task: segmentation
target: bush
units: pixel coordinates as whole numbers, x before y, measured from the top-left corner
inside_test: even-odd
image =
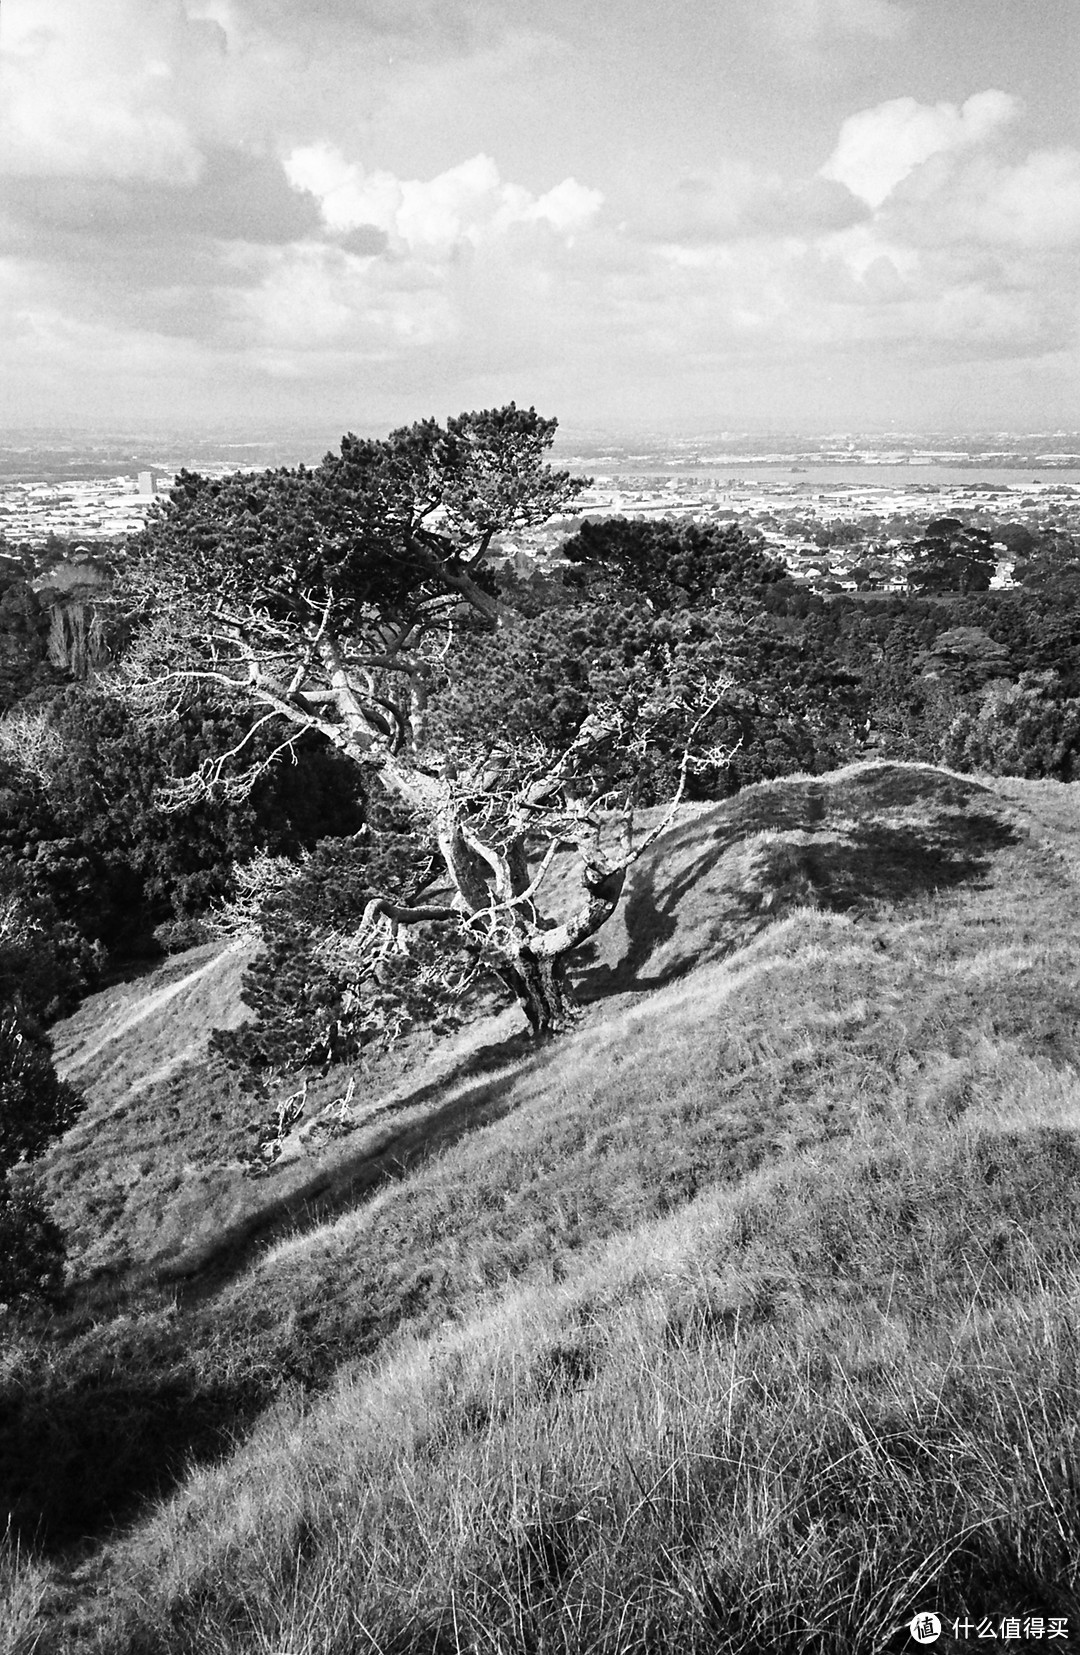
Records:
[[[976,706],[959,712],[948,728],[942,746],[942,760],[953,768],[1036,779],[1049,778],[1070,782],[1080,776],[1080,699],[1060,696],[1060,684],[1053,673],[1024,673],[1017,684],[993,686],[985,691]]]
[[[134,911],[144,932],[156,923],[193,916],[230,892],[234,867],[260,851],[291,855],[327,834],[357,831],[364,819],[354,771],[318,737],[299,742],[294,759],[270,768],[245,798],[218,791],[186,803],[166,797],[179,781],[238,746],[251,727],[251,718],[204,698],[190,700],[166,726],[145,724],[121,698],[101,692],[72,691],[56,707],[55,716],[68,759],[50,795],[58,837],[65,832],[97,860],[97,870],[83,901],[87,930],[114,944],[131,928]],[[260,730],[244,760],[267,757],[275,739]]]
[[[286,878],[280,867],[270,869],[256,923],[263,947],[244,979],[244,998],[258,1019],[235,1030],[215,1032],[212,1045],[256,1087],[273,1074],[308,1067],[325,1068],[352,1057],[373,1043],[389,1044],[417,1024],[443,1030],[458,1026],[495,978],[484,968],[478,947],[460,932],[430,925],[409,925],[401,951],[373,952],[360,930],[368,905],[376,895],[408,902],[430,886],[433,872],[430,853],[399,812],[377,813],[378,831],[323,842]]]
[[[54,1293],[61,1283],[63,1248],[59,1231],[43,1211],[25,1175],[26,1166],[39,1157],[49,1143],[72,1125],[85,1105],[75,1090],[56,1075],[47,1038],[14,1004],[0,1013],[0,1303],[11,1307]]]
[[[167,954],[180,953],[212,940],[213,933],[206,919],[201,917],[187,917],[166,921],[155,927],[153,934],[154,942]]]
[[[10,1310],[28,1308],[36,1302],[48,1302],[58,1297],[63,1285],[64,1245],[61,1231],[45,1212],[28,1179],[10,1175],[0,1181],[0,1304]]]
[[[43,1025],[73,1010],[79,999],[95,985],[103,960],[103,951],[89,942],[74,922],[62,916],[50,893],[35,880],[35,865],[25,868],[0,858],[0,1007],[15,1005],[35,1023]]]
[[[37,1159],[51,1141],[72,1126],[84,1106],[77,1092],[55,1074],[48,1039],[18,1008],[9,1005],[0,1015],[0,1172],[6,1173],[19,1164]]]
[[[280,762],[243,798],[221,792],[187,802],[166,797],[179,781],[236,746],[250,728],[250,720],[206,700],[188,703],[169,724],[152,727],[138,719],[124,700],[99,688],[71,688],[44,707],[15,709],[0,726],[0,855],[87,940],[109,950],[139,949],[156,925],[192,918],[231,891],[235,868],[260,851],[294,855],[326,834],[357,831],[365,814],[354,770],[317,737],[299,742],[294,762]],[[272,739],[259,731],[251,745],[256,760],[272,751]]]
[[[677,785],[682,748],[693,732],[696,747],[713,757],[694,764],[688,793],[697,798],[724,798],[737,787],[803,770],[822,771],[858,755],[866,711],[859,676],[836,661],[818,636],[790,637],[764,614],[753,592],[711,609],[656,610],[635,595],[568,603],[538,615],[515,614],[511,625],[459,639],[445,682],[439,682],[430,721],[433,742],[452,759],[477,747],[530,749],[551,756],[566,749],[587,715],[615,705],[633,722],[636,710],[654,708],[659,697],[670,702],[663,732],[655,734],[648,754],[623,742],[593,756],[593,785],[628,790],[643,807],[663,802]],[[725,684],[705,725],[698,724],[708,700]]]
[[[8,584],[0,596],[0,709],[10,708],[31,691],[59,682],[62,676],[48,662],[49,613],[26,580],[17,580]]]

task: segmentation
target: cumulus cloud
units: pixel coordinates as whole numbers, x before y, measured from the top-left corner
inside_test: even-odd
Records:
[[[873,209],[868,219],[821,242],[837,302],[848,307],[853,334],[917,353],[930,349],[1021,358],[1075,348],[1080,317],[1080,277],[1074,251],[1080,244],[1080,150],[1065,146],[1016,154],[1016,134],[1007,152],[996,139],[1019,121],[1018,102],[1003,91],[985,91],[957,106],[898,99],[848,118],[822,176],[842,181]]]
[[[429,103],[436,101],[429,23],[438,20],[439,49],[454,54],[482,51],[481,82],[505,60],[499,5],[449,7],[440,0],[320,0],[304,10],[255,0],[7,0],[0,49],[0,279],[8,300],[6,360],[14,383],[26,375],[60,395],[53,368],[67,354],[79,372],[116,382],[142,359],[151,377],[172,360],[180,373],[208,380],[227,372],[238,387],[268,376],[293,382],[310,372],[341,379],[362,364],[389,363],[407,376],[409,361],[466,349],[482,335],[498,350],[523,323],[519,295],[559,291],[554,264],[596,220],[603,196],[570,176],[541,191],[508,181],[485,153],[419,179],[357,164],[330,137],[363,128],[357,101],[403,79],[389,74],[386,51],[411,53],[406,83],[428,76]]]
[[[843,359],[860,362],[860,381],[898,367],[1040,357],[1074,344],[1080,305],[1080,151],[1064,146],[1023,150],[1019,105],[1006,91],[982,91],[958,105],[901,98],[856,112],[845,102],[814,159],[759,167],[704,151],[694,173],[660,177],[662,147],[643,123],[653,170],[634,177],[634,218],[617,224],[573,142],[613,179],[628,165],[584,118],[557,134],[550,151],[525,149],[520,102],[573,70],[569,34],[555,58],[538,32],[563,6],[538,6],[535,35],[507,22],[502,0],[127,0],[5,0],[0,50],[0,339],[8,371],[0,395],[33,382],[45,407],[66,407],[70,380],[171,408],[176,389],[207,406],[256,406],[341,388],[340,407],[380,393],[402,416],[444,384],[449,406],[513,396],[561,405],[587,395],[623,408],[621,386],[642,385],[677,411],[681,387],[738,384],[752,401],[768,373],[783,390]],[[737,21],[791,73],[843,76],[908,30],[915,9],[892,0],[731,0]]]
[[[863,221],[816,238],[817,278],[805,262],[799,279],[804,309],[837,338],[904,353],[914,361],[927,354],[1021,358],[1074,348],[1080,314],[1080,276],[1069,250],[1080,244],[1080,151],[1066,147],[1016,154],[1020,110],[1016,99],[1001,90],[975,93],[962,104],[922,104],[911,98],[896,99],[848,117],[820,177],[846,186],[869,209]],[[1014,133],[1008,152],[998,140],[1009,129]]]
[[[960,106],[944,102],[934,105],[921,104],[911,97],[896,98],[851,116],[842,125],[836,147],[821,171],[821,177],[839,182],[872,207],[878,207],[915,168],[941,152],[978,145],[1017,117],[1018,101],[1006,92],[991,89],[971,96]]]
[[[1039,149],[1014,162],[987,155],[951,155],[936,157],[899,186],[890,204],[892,219],[912,244],[958,245],[967,243],[994,248],[1052,252],[1080,245],[1080,151],[1074,148]]]
[[[543,225],[563,236],[570,236],[593,220],[602,203],[602,193],[568,178],[538,197],[521,186],[501,181],[496,163],[482,153],[426,181],[400,179],[386,171],[366,171],[328,143],[296,148],[285,160],[285,172],[292,186],[318,199],[326,226],[334,232],[382,234],[391,248],[405,252],[447,253],[463,243],[475,245],[516,225]]]
[[[273,252],[263,261],[260,279],[236,288],[232,315],[235,343],[287,352],[296,358],[314,350],[336,348],[356,360],[376,361],[393,360],[420,347],[446,346],[460,330],[460,320],[447,284],[416,279],[416,274],[385,266],[373,271],[332,247],[309,245]]]
[[[667,277],[666,297],[651,271],[637,270],[627,283],[641,295],[641,310],[666,315],[672,357],[693,352],[736,361],[749,351],[764,361],[792,352],[861,352],[880,361],[933,362],[1027,358],[1076,349],[1080,319],[1080,270],[1072,250],[1080,245],[1080,151],[1064,147],[1017,154],[1015,141],[1006,152],[997,137],[1019,123],[1017,101],[1004,92],[987,90],[958,106],[897,99],[845,119],[831,158],[812,183],[738,166],[684,178],[635,230]]]

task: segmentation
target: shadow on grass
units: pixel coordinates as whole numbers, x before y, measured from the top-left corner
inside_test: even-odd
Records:
[[[597,949],[582,951],[582,998],[591,1001],[619,992],[651,990],[665,985],[707,958],[717,958],[745,945],[763,928],[799,903],[839,912],[870,913],[884,904],[899,906],[935,892],[983,880],[996,853],[1020,837],[1004,819],[985,808],[986,788],[937,771],[885,765],[830,781],[801,780],[751,792],[732,801],[718,827],[693,822],[665,838],[660,849],[638,866],[623,910],[628,945],[614,963],[595,964]],[[685,924],[684,906],[693,891],[703,891],[727,854],[761,834],[727,881],[712,885],[707,923]],[[663,959],[650,972],[648,963],[663,950]]]
[[[131,1352],[127,1370],[121,1373],[111,1352],[72,1371],[50,1365],[14,1395],[9,1382],[0,1396],[0,1505],[12,1540],[30,1552],[55,1557],[103,1538],[136,1515],[149,1502],[170,1493],[193,1463],[208,1462],[227,1455],[279,1390],[267,1375],[253,1373],[209,1381],[186,1356],[182,1339],[175,1334],[153,1351]]]
[[[540,1066],[555,1052],[534,1043],[525,1031],[475,1049],[449,1072],[443,1072],[399,1098],[384,1112],[387,1123],[399,1112],[419,1108],[444,1095],[445,1102],[385,1137],[376,1149],[369,1146],[339,1157],[276,1199],[271,1198],[237,1228],[218,1237],[212,1248],[158,1273],[158,1281],[178,1283],[183,1307],[199,1304],[245,1270],[273,1245],[323,1226],[387,1183],[404,1178],[417,1164],[447,1149],[464,1135],[497,1120],[511,1108],[511,1081],[518,1074],[517,1063],[528,1058]],[[513,1076],[505,1071],[514,1064]]]
[[[266,1353],[215,1343],[207,1302],[275,1243],[322,1225],[470,1132],[504,1115],[511,1106],[510,1064],[527,1055],[542,1064],[549,1054],[521,1033],[473,1051],[456,1069],[402,1097],[395,1107],[412,1108],[449,1092],[444,1104],[383,1139],[376,1151],[360,1151],[313,1175],[304,1185],[260,1209],[243,1227],[223,1237],[169,1293],[147,1291],[114,1320],[65,1345],[43,1342],[37,1359],[0,1385],[0,1522],[7,1515],[13,1540],[51,1556],[105,1537],[176,1486],[194,1463],[208,1463],[231,1452],[283,1388],[298,1385],[316,1391],[329,1382],[339,1362],[372,1350],[412,1314],[409,1300],[352,1332],[346,1349],[308,1348],[300,1316],[289,1364],[268,1360]]]
[[[283,1387],[324,1385],[344,1357],[368,1354],[415,1311],[407,1295],[382,1312],[372,1306],[324,1347],[310,1348],[302,1314],[281,1343],[253,1328],[250,1345],[215,1341],[209,1299],[275,1242],[324,1223],[459,1139],[507,1113],[514,1093],[507,1067],[528,1055],[542,1065],[549,1056],[519,1034],[471,1053],[456,1069],[429,1080],[398,1102],[401,1109],[433,1104],[431,1112],[313,1176],[262,1209],[189,1263],[178,1313],[160,1292],[72,1344],[49,1344],[0,1385],[0,1510],[10,1509],[12,1534],[33,1548],[56,1552],[105,1534],[173,1487],[194,1461],[207,1461],[230,1452]],[[638,871],[624,911],[629,943],[617,963],[585,970],[584,997],[657,987],[701,960],[701,931],[692,953],[668,949],[662,966],[649,972],[650,959],[679,932],[681,906],[733,849],[750,840],[727,882],[710,888],[705,922],[714,954],[740,946],[797,901],[855,913],[983,878],[995,852],[1019,836],[985,808],[986,789],[941,774],[884,766],[837,780],[791,782],[736,798],[713,818],[698,819],[671,833]]]

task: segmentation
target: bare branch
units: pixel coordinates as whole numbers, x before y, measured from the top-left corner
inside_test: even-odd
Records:
[[[496,531],[494,527],[490,527],[482,535],[477,551],[468,561],[466,566],[470,571],[479,565],[485,558],[489,550]]]
[[[368,928],[374,930],[379,918],[385,918],[396,924],[410,925],[431,922],[460,921],[462,917],[461,910],[451,905],[437,904],[419,907],[394,902],[387,898],[379,897],[371,900],[365,908],[359,929],[361,933]]]
[[[432,574],[448,591],[457,595],[492,623],[497,622],[499,611],[497,599],[477,585],[469,572],[472,564],[464,565],[460,573],[450,569],[444,548],[448,545],[444,537],[434,535],[430,530],[418,528],[408,538],[408,547],[415,557],[418,565]],[[424,540],[434,542],[434,546],[422,544]]]
[[[295,730],[266,756],[237,776],[227,776],[225,772],[229,764],[245,750],[259,729],[279,716],[275,710],[255,721],[237,744],[213,760],[205,760],[194,773],[159,791],[158,800],[164,810],[171,812],[185,808],[215,790],[231,802],[238,802],[248,797],[260,779],[269,772],[280,757],[287,752],[296,763],[295,745],[303,731]]]
[[[492,906],[503,905],[505,898],[509,893],[509,881],[505,858],[492,847],[484,843],[471,829],[466,821],[462,820],[458,825],[462,837],[471,850],[490,866],[494,877],[493,891],[495,899]]]
[[[531,903],[551,866],[560,842],[558,838],[552,838],[542,861],[537,871],[526,890],[514,897],[507,906],[513,907]]]
[[[329,594],[326,600],[318,627],[297,667],[289,686],[289,695],[294,694],[300,689],[315,657],[321,640],[326,631],[333,603],[333,594]]]
[[[681,759],[677,789],[660,822],[647,832],[642,841],[635,847],[632,842],[632,822],[627,825],[625,852],[618,865],[628,869],[669,829],[674,820],[684,795],[689,772],[693,762],[691,755],[693,739],[720,703],[722,697],[716,694],[695,721],[686,739]],[[743,744],[741,738],[727,754],[725,762],[730,763]]]

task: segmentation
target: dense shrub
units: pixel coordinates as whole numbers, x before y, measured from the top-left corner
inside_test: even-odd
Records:
[[[251,720],[213,702],[190,700],[163,726],[140,721],[122,697],[95,687],[72,687],[53,700],[45,714],[55,747],[50,760],[14,762],[11,741],[7,760],[0,753],[0,858],[16,863],[34,887],[54,902],[87,939],[113,950],[137,946],[155,925],[196,915],[231,889],[234,867],[261,850],[292,855],[327,833],[357,831],[363,820],[363,804],[353,771],[319,737],[299,741],[295,754],[272,767],[245,798],[220,790],[187,801],[168,797],[179,781],[239,745]],[[260,731],[250,743],[253,760],[268,755],[274,743]],[[27,734],[28,715],[19,710],[17,736]],[[22,741],[25,754],[42,752],[44,743]]]
[[[963,594],[988,590],[994,574],[996,561],[992,537],[988,531],[971,526],[954,517],[940,517],[927,525],[924,537],[913,544],[907,574],[909,589],[916,592],[957,592]]]
[[[1017,684],[996,685],[985,690],[976,703],[957,713],[946,734],[941,750],[944,762],[960,770],[977,770],[992,774],[1071,781],[1080,778],[1080,699],[1062,697],[1054,674],[1025,674]]]
[[[375,952],[358,936],[369,902],[377,895],[408,903],[424,898],[438,869],[402,813],[376,810],[375,827],[353,837],[323,841],[293,870],[275,878],[258,905],[258,929],[263,946],[244,979],[244,998],[258,1019],[236,1030],[215,1032],[213,1046],[256,1087],[271,1076],[306,1067],[325,1069],[376,1043],[387,1045],[419,1023],[436,1031],[456,1026],[495,984],[477,949],[455,926],[410,925],[401,947]]]
[[[55,1299],[63,1288],[64,1246],[61,1231],[45,1212],[29,1180],[10,1174],[0,1180],[0,1305],[10,1309],[25,1308],[35,1303]]]
[[[0,1168],[6,1171],[22,1161],[37,1159],[51,1140],[65,1131],[74,1121],[82,1106],[77,1092],[54,1074],[48,1041],[39,1028],[13,1005],[0,1012]]]
[[[49,665],[47,647],[50,615],[27,580],[18,579],[7,583],[0,595],[0,711],[7,710],[33,690],[60,682],[63,676]]]
[[[651,521],[614,517],[595,522],[585,521],[578,532],[563,545],[564,557],[577,568],[567,573],[567,582],[588,589],[595,597],[617,592],[643,598],[655,612],[709,609],[721,601],[761,596],[770,585],[786,580],[786,568],[736,527],[669,519]]]
[[[0,1007],[17,1004],[34,1022],[43,1025],[73,1010],[78,1001],[95,983],[104,958],[102,949],[91,943],[72,920],[63,916],[47,889],[35,880],[32,871],[0,857]]]
[[[64,1132],[75,1121],[83,1105],[75,1090],[56,1076],[47,1039],[18,1003],[9,1002],[0,1013],[0,1304],[11,1306],[52,1293],[61,1282],[62,1248],[60,1233],[41,1207],[25,1174],[25,1167],[39,1157],[50,1141]]]
[[[748,592],[710,608],[661,608],[630,590],[598,602],[593,591],[582,590],[569,602],[566,595],[538,613],[518,610],[495,633],[474,633],[460,640],[434,695],[430,730],[437,745],[452,756],[486,743],[556,753],[564,749],[589,713],[613,704],[628,712],[641,707],[653,719],[658,695],[669,700],[665,737],[645,756],[627,745],[603,756],[608,767],[602,779],[610,788],[631,788],[640,804],[658,804],[676,786],[681,750],[703,711],[703,696],[718,697],[697,742],[715,757],[694,766],[690,796],[723,797],[739,786],[799,770],[822,771],[860,752],[866,709],[860,678],[815,635],[792,635]]]

